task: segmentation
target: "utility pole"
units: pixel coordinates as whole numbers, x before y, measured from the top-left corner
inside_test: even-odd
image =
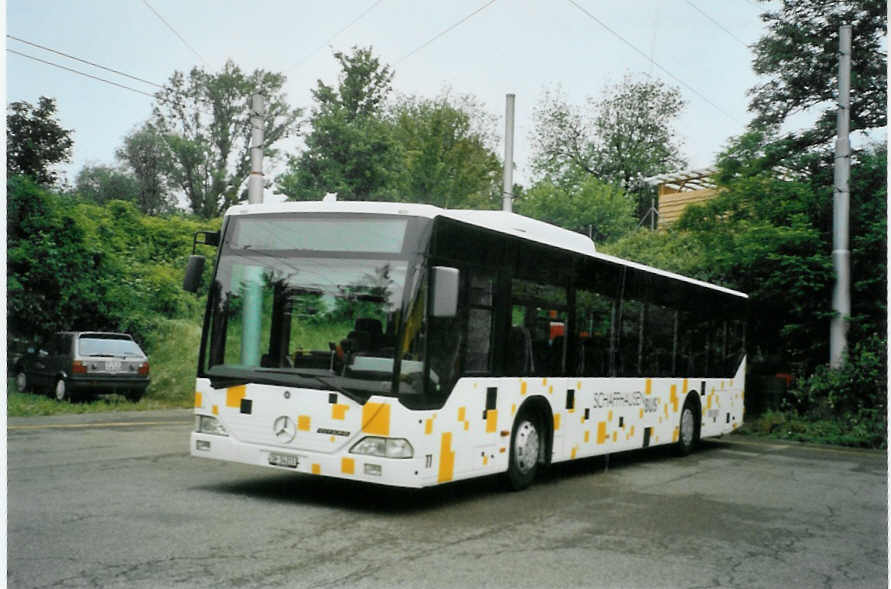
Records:
[[[850,144],[849,140],[850,108],[851,25],[841,25],[839,32],[839,102],[837,118],[837,137],[835,155],[833,211],[833,247],[832,256],[835,278],[832,300],[833,315],[830,328],[830,365],[835,369],[841,365],[847,345],[848,322],[851,312],[850,287],[849,210]]]
[[[515,94],[507,94],[506,99],[505,122],[505,148],[502,202],[502,210],[508,212],[512,212],[513,186],[513,152],[514,130],[514,118]]]
[[[264,137],[265,99],[262,94],[254,94],[252,98],[251,121],[252,128],[251,157],[252,169],[248,186],[248,204],[259,204],[263,203],[264,183],[263,165]]]
[[[242,269],[243,301],[242,318],[241,364],[259,366],[260,362],[262,311],[263,295],[262,266],[248,265]],[[248,204],[263,204],[264,182],[263,168],[265,99],[261,94],[254,94],[252,98],[251,119],[252,130],[251,151],[252,169],[248,184]]]

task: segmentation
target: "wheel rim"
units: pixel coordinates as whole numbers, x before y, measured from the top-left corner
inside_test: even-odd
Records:
[[[56,384],[55,393],[56,399],[60,401],[64,400],[66,396],[66,389],[64,380],[59,379]]]
[[[523,421],[518,428],[514,441],[514,453],[517,467],[521,474],[526,474],[534,469],[538,459],[539,447],[539,438],[537,430],[534,424],[529,421]]]
[[[23,373],[19,373],[16,377],[16,386],[19,392],[24,392],[27,384],[26,375]]]
[[[694,415],[691,409],[687,407],[685,407],[682,415],[680,427],[680,434],[681,442],[684,446],[688,446],[692,445],[695,433]]]

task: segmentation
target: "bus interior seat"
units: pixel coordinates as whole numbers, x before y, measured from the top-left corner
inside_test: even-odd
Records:
[[[580,341],[579,348],[579,362],[578,373],[583,376],[594,377],[603,377],[609,375],[608,364],[608,344],[602,341],[598,341],[592,338],[585,338]]]
[[[531,336],[527,328],[520,326],[513,326],[510,331],[509,336],[509,346],[507,362],[508,366],[508,375],[530,375],[534,373],[534,366]]]
[[[552,341],[550,345],[550,372],[549,376],[563,376],[565,371],[564,368],[563,358],[565,341],[564,336],[556,336]]]
[[[373,347],[378,347],[383,339],[382,325],[380,320],[372,318],[358,318],[355,323],[354,331],[368,333],[370,337],[370,345]]]
[[[371,349],[371,334],[364,331],[353,330],[348,334],[346,339],[341,342],[341,346],[346,352],[355,353],[365,352]]]

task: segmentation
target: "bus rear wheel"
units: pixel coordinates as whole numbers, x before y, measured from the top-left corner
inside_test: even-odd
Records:
[[[682,456],[686,456],[690,454],[694,448],[698,440],[698,430],[697,426],[698,414],[696,404],[688,400],[684,405],[680,416],[678,440],[675,448],[677,453]]]
[[[542,429],[537,419],[529,412],[525,412],[517,418],[511,437],[509,465],[507,476],[509,484],[513,490],[521,490],[527,488],[535,478],[538,468],[540,449],[543,442],[542,435]]]

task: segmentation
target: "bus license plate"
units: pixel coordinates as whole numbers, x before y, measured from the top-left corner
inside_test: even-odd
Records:
[[[279,466],[290,468],[297,468],[299,463],[299,456],[275,453],[270,453],[268,457],[268,461],[270,465]]]

